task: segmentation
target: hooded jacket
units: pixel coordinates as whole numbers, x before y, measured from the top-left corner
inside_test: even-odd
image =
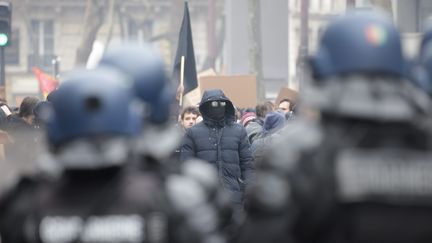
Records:
[[[251,147],[251,151],[255,162],[260,161],[264,155],[265,152],[270,149],[275,139],[281,136],[279,131],[285,126],[286,122],[285,116],[279,112],[275,111],[273,112],[269,112],[266,116],[264,122],[263,128],[263,132],[256,137],[252,143]]]
[[[285,125],[286,120],[284,114],[281,113],[276,111],[274,112],[269,112],[266,116],[263,126],[264,133],[271,133],[274,131],[279,129]]]
[[[250,148],[250,144],[247,137],[246,131],[242,125],[235,122],[235,109],[232,103],[220,89],[212,89],[204,92],[199,108],[203,117],[203,121],[188,129],[183,140],[181,150],[181,162],[189,158],[197,158],[205,160],[211,163],[218,170],[219,178],[222,184],[233,193],[234,201],[240,202],[244,188],[251,175],[253,168],[252,158]],[[224,120],[214,120],[210,118],[206,103],[213,101],[226,101],[225,114]]]

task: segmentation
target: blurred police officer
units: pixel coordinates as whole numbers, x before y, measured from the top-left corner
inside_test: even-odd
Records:
[[[424,32],[421,44],[418,52],[418,56],[413,60],[411,61],[410,70],[410,74],[413,78],[414,84],[423,90],[431,97],[432,95],[432,28],[429,28]]]
[[[182,136],[180,130],[170,122],[171,110],[171,105],[174,101],[175,97],[175,91],[170,83],[165,71],[165,66],[161,55],[151,46],[147,44],[142,45],[133,42],[129,42],[121,45],[114,45],[108,48],[98,65],[114,68],[126,74],[132,80],[135,95],[141,103],[144,116],[143,118],[146,122],[144,131],[137,141],[136,146],[139,153],[148,157],[152,157],[156,160],[168,160],[180,141]]]
[[[47,125],[48,139],[55,162],[61,166],[61,173],[53,177],[39,176],[22,179],[19,184],[3,196],[0,205],[0,234],[3,242],[202,242],[225,242],[215,231],[219,222],[206,202],[207,198],[202,185],[206,185],[210,191],[218,178],[207,168],[198,166],[186,167],[183,172],[190,176],[173,176],[166,180],[151,171],[139,171],[131,168],[131,137],[138,134],[142,127],[140,112],[135,105],[130,80],[115,70],[101,67],[91,71],[80,70],[74,72],[60,85],[52,102],[52,113]],[[192,212],[199,215],[194,217],[185,217],[182,212]]]
[[[123,171],[124,164],[129,160],[128,138],[140,130],[140,117],[132,108],[132,96],[130,88],[123,84],[124,77],[110,70],[81,71],[73,72],[58,90],[58,96],[52,101],[53,109],[47,125],[48,141],[55,161],[64,170],[58,177],[49,179],[40,176],[32,178],[21,179],[20,183],[2,198],[0,223],[0,234],[3,242],[105,242],[115,239],[121,241],[142,242],[144,235],[141,231],[144,226],[144,219],[142,215],[142,206],[151,201],[144,197],[132,197],[132,192],[124,190],[129,183],[134,186],[144,183],[129,176]],[[123,224],[135,229],[131,231],[120,230]],[[109,233],[100,235],[101,229]]]
[[[402,54],[399,33],[390,20],[376,13],[351,12],[331,23],[323,34],[316,55],[310,60],[313,78],[309,84],[304,85],[303,108],[316,109],[319,113],[318,119],[301,119],[294,121],[280,143],[257,169],[256,182],[248,194],[248,218],[239,237],[241,242],[254,242],[254,237],[269,242],[278,242],[292,238],[298,242],[430,242],[432,238],[432,160],[430,130],[424,122],[428,114],[429,101],[424,94],[405,80],[406,63]],[[263,233],[255,233],[261,224]]]
[[[136,43],[127,43],[109,48],[101,59],[100,65],[114,68],[128,75],[133,82],[133,88],[144,112],[143,120],[145,124],[142,132],[134,142],[134,153],[138,158],[137,163],[133,165],[137,167],[144,173],[156,173],[163,178],[168,195],[177,215],[185,220],[182,226],[189,230],[180,235],[184,238],[184,242],[202,242],[213,241],[220,242],[225,240],[224,231],[228,229],[228,224],[231,217],[231,207],[228,195],[219,188],[216,173],[212,167],[202,161],[192,160],[180,163],[175,155],[175,151],[180,144],[182,132],[171,119],[171,108],[175,98],[175,91],[166,75],[164,63],[160,54],[148,44],[140,45]]]

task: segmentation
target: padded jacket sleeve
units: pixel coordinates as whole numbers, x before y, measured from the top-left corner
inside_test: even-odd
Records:
[[[181,148],[180,161],[182,161],[182,162],[188,159],[196,157],[195,143],[193,134],[192,129],[187,129],[185,136],[184,136],[182,141]]]
[[[251,155],[250,144],[247,136],[246,129],[242,128],[240,144],[239,149],[240,164],[241,174],[241,179],[247,184],[248,180],[249,182],[251,178],[252,177],[254,168],[252,154]]]

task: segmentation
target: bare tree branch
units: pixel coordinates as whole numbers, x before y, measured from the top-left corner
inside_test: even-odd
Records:
[[[214,68],[215,67],[215,63],[217,59],[222,53],[225,37],[225,20],[223,14],[221,17],[221,21],[222,23],[220,28],[217,32],[216,39],[215,48],[215,52],[214,56],[210,56],[210,55],[207,56],[201,69],[202,71],[206,70],[210,68]]]
[[[105,46],[108,46],[110,41],[111,40],[114,27],[114,21],[115,13],[114,9],[116,2],[116,0],[110,0],[109,7],[109,14],[108,25],[109,30],[105,44]]]
[[[32,45],[33,50],[35,55],[38,56],[39,52],[38,44],[38,40],[35,39],[35,35],[31,27],[30,21],[28,18],[28,0],[26,0],[22,2],[22,7],[19,12],[20,12],[21,16],[24,20],[26,27],[26,29],[30,39],[30,42]]]
[[[105,6],[106,0],[87,0],[85,18],[84,24],[84,28],[81,42],[77,50],[76,60],[76,64],[85,64],[92,50],[93,43],[97,36],[98,32],[100,28],[103,24],[106,10]]]
[[[170,14],[170,32],[176,33],[169,41],[170,45],[170,49],[172,58],[172,61],[176,52],[178,37],[177,37],[179,33],[182,20],[184,5],[184,1],[182,0],[173,0],[171,1]]]
[[[260,0],[248,0],[249,20],[249,34],[250,38],[249,60],[250,69],[251,73],[256,74],[257,86],[257,94],[258,102],[262,102],[265,97],[265,89],[263,84],[262,61],[261,57],[262,53],[261,41],[260,14]]]

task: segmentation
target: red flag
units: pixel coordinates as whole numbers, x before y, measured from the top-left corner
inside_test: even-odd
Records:
[[[59,83],[54,77],[50,75],[45,73],[40,69],[36,67],[33,67],[32,70],[36,76],[37,80],[38,78],[39,87],[45,99],[49,93],[56,89]]]

